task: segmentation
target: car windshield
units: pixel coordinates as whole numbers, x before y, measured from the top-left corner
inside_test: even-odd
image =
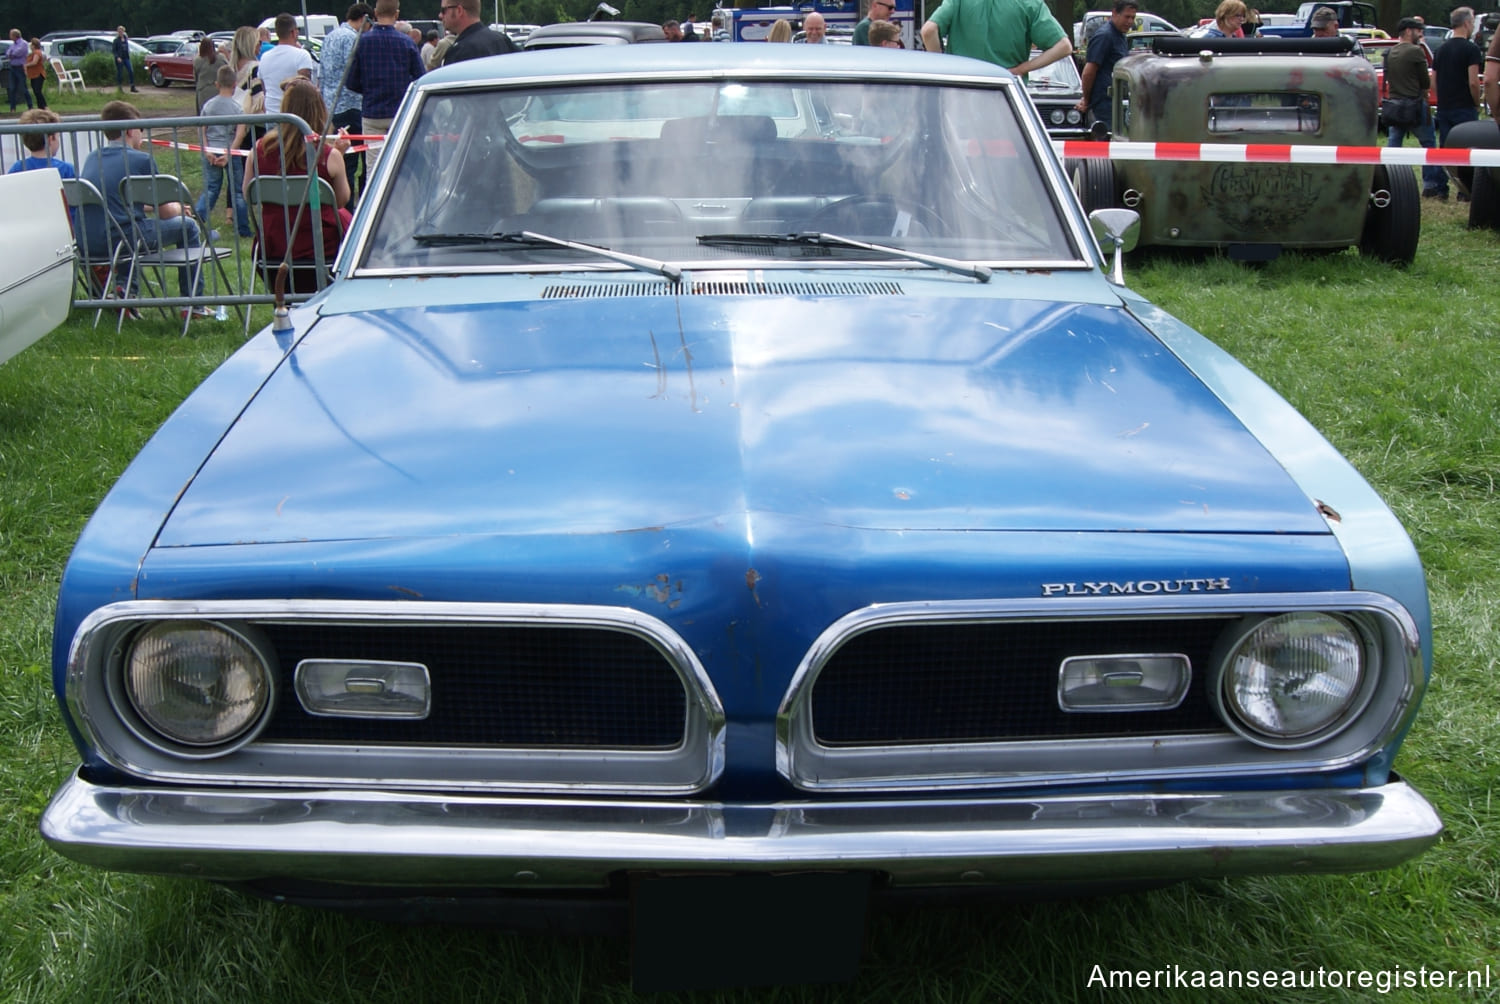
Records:
[[[1001,263],[1077,261],[1081,255],[1064,224],[1056,186],[1046,183],[1036,139],[1027,133],[1006,86],[940,86],[901,81],[754,81],[602,83],[548,88],[427,90],[411,128],[403,130],[398,164],[358,266],[361,270],[472,270],[595,266],[622,254],[647,257],[654,263],[747,259],[806,267],[809,259],[893,261],[892,247],[934,257]],[[882,246],[880,252],[828,241],[745,241],[744,236],[824,233]],[[612,258],[561,241],[612,250]]]
[[[1081,92],[1082,88],[1081,79],[1075,62],[1070,59],[1060,59],[1032,71],[1027,76],[1027,87],[1034,91],[1060,91]],[[1032,57],[1040,55],[1039,50],[1032,50]]]

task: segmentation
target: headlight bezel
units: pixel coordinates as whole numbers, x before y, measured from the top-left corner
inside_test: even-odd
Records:
[[[110,703],[126,728],[141,742],[161,752],[185,759],[207,759],[225,756],[239,750],[256,738],[272,718],[277,700],[277,665],[272,647],[262,633],[249,624],[204,618],[169,619],[142,622],[116,640],[110,651],[105,683]],[[129,679],[131,661],[139,646],[154,633],[184,627],[218,633],[244,648],[255,665],[264,697],[248,719],[219,738],[206,741],[195,741],[174,735],[140,706],[140,701]]]
[[[1215,711],[1227,727],[1246,740],[1268,749],[1281,750],[1308,749],[1334,738],[1354,724],[1369,706],[1378,688],[1381,662],[1380,642],[1362,619],[1345,615],[1335,610],[1305,609],[1246,616],[1224,634],[1216,648],[1208,682],[1208,697]],[[1347,631],[1358,650],[1358,677],[1342,706],[1317,725],[1294,731],[1279,731],[1253,721],[1251,713],[1232,694],[1239,655],[1260,632],[1277,629],[1275,625],[1300,619],[1313,620],[1320,618],[1328,621],[1335,627]]]

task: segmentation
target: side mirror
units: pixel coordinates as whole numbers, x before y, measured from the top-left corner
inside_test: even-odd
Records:
[[[1113,265],[1109,281],[1124,286],[1122,260],[1123,253],[1134,249],[1138,241],[1140,225],[1140,216],[1135,210],[1123,208],[1106,208],[1092,211],[1089,215],[1091,229],[1100,246],[1106,253],[1113,249]]]

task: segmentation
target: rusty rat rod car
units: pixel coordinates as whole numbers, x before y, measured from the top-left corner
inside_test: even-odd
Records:
[[[55,684],[83,761],[42,816],[44,837],[63,854],[101,867],[202,877],[306,903],[475,906],[489,918],[590,905],[634,921],[635,944],[771,973],[774,959],[831,952],[874,901],[1229,874],[1366,870],[1405,861],[1438,837],[1436,813],[1391,767],[1429,676],[1430,620],[1423,571],[1400,523],[1348,463],[1289,405],[1211,342],[1115,281],[1019,79],[960,57],[866,47],[686,45],[568,48],[470,61],[425,75],[408,93],[326,291],[250,342],[188,399],[124,473],[83,533],[63,577],[56,621]],[[1135,216],[1116,207],[1092,221],[1113,247]]]
[[[1282,163],[1081,160],[1070,164],[1073,180],[1087,210],[1120,204],[1141,213],[1139,246],[1222,249],[1232,257],[1267,260],[1285,248],[1335,250],[1357,246],[1362,253],[1391,263],[1409,263],[1415,256],[1420,230],[1420,193],[1414,172],[1408,167]],[[1165,35],[1152,39],[1151,50],[1133,53],[1117,62],[1112,77],[1113,139],[1136,142],[1375,146],[1378,95],[1375,71],[1350,39],[1193,39]]]

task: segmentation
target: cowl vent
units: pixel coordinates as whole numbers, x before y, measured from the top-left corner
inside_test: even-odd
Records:
[[[585,283],[545,287],[542,299],[569,299],[687,295],[754,296],[763,295],[878,296],[901,295],[904,291],[899,283],[886,281],[830,282],[772,282],[712,281],[679,286],[664,282],[630,283]]]

